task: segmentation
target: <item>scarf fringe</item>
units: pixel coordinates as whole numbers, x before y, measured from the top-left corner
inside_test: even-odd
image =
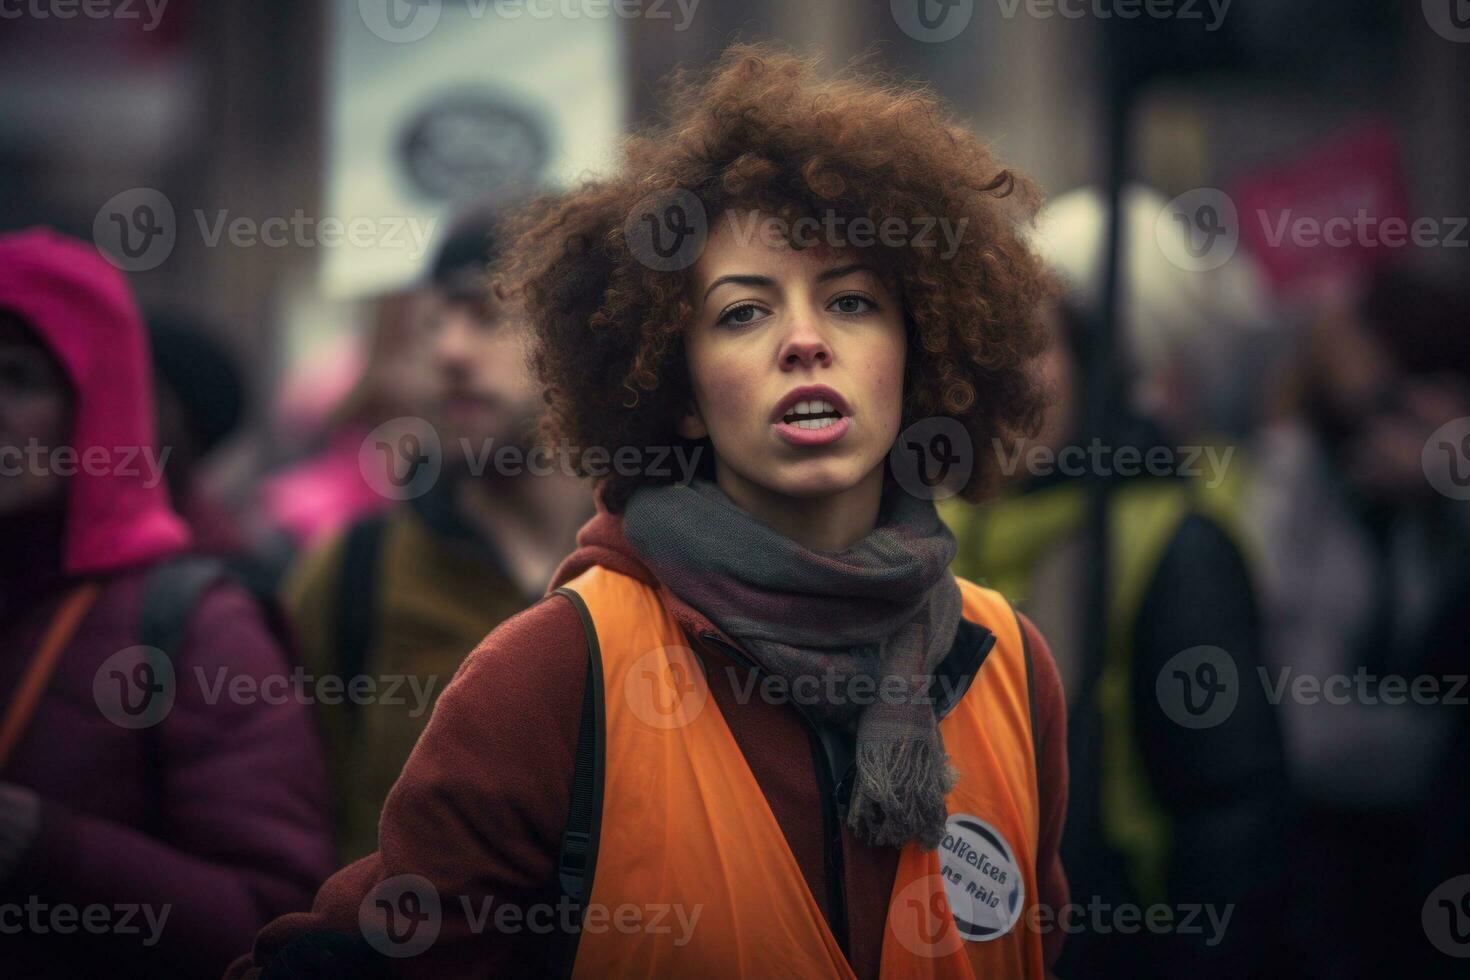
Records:
[[[900,846],[916,838],[925,850],[933,850],[942,842],[948,817],[946,799],[957,778],[936,730],[930,737],[921,737],[858,741],[855,780],[847,821],[860,839],[879,846]]]

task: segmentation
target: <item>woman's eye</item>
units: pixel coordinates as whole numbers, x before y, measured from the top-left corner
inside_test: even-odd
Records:
[[[721,316],[717,323],[724,325],[744,325],[756,322],[760,317],[763,311],[758,307],[752,304],[745,304],[730,309]]]
[[[837,312],[845,314],[858,314],[872,311],[876,309],[876,305],[871,300],[859,295],[851,294],[839,297],[833,301],[831,305]]]

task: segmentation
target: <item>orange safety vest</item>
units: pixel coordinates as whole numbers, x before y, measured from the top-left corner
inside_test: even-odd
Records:
[[[566,585],[583,600],[600,654],[604,708],[605,763],[597,859],[574,965],[575,977],[630,976],[854,978],[854,973],[829,928],[785,837],[708,687],[701,667],[677,622],[651,587],[625,575],[595,566]],[[948,800],[948,835],[935,852],[909,841],[900,857],[882,944],[881,971],[884,978],[1044,978],[1041,936],[1036,926],[1038,797],[1028,657],[1014,612],[999,594],[960,579],[964,617],[989,629],[998,639],[965,694],[939,724],[946,748],[959,777]]]

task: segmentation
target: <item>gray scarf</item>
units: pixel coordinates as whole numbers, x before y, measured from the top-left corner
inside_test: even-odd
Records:
[[[947,816],[945,798],[955,779],[940,736],[931,690],[935,668],[951,649],[960,619],[961,595],[949,568],[957,542],[931,503],[894,489],[885,499],[884,516],[875,530],[843,552],[816,552],[805,548],[742,511],[710,480],[639,488],[625,510],[624,532],[669,591],[701,612],[744,647],[762,669],[785,680],[793,694],[801,677],[806,690],[821,692],[810,706],[819,717],[856,736],[856,769],[848,820],[858,838],[879,845],[900,845],[913,838],[931,850],[942,840]]]

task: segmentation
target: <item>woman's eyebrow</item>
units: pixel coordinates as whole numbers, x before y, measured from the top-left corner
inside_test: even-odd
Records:
[[[771,277],[756,275],[727,275],[718,278],[712,282],[706,291],[704,298],[706,301],[710,295],[718,286],[730,284],[769,288],[774,286],[774,281]]]
[[[877,275],[875,270],[867,264],[859,262],[860,263],[852,263],[827,270],[818,275],[816,279],[817,283],[824,283],[839,279],[856,272],[866,272]]]

